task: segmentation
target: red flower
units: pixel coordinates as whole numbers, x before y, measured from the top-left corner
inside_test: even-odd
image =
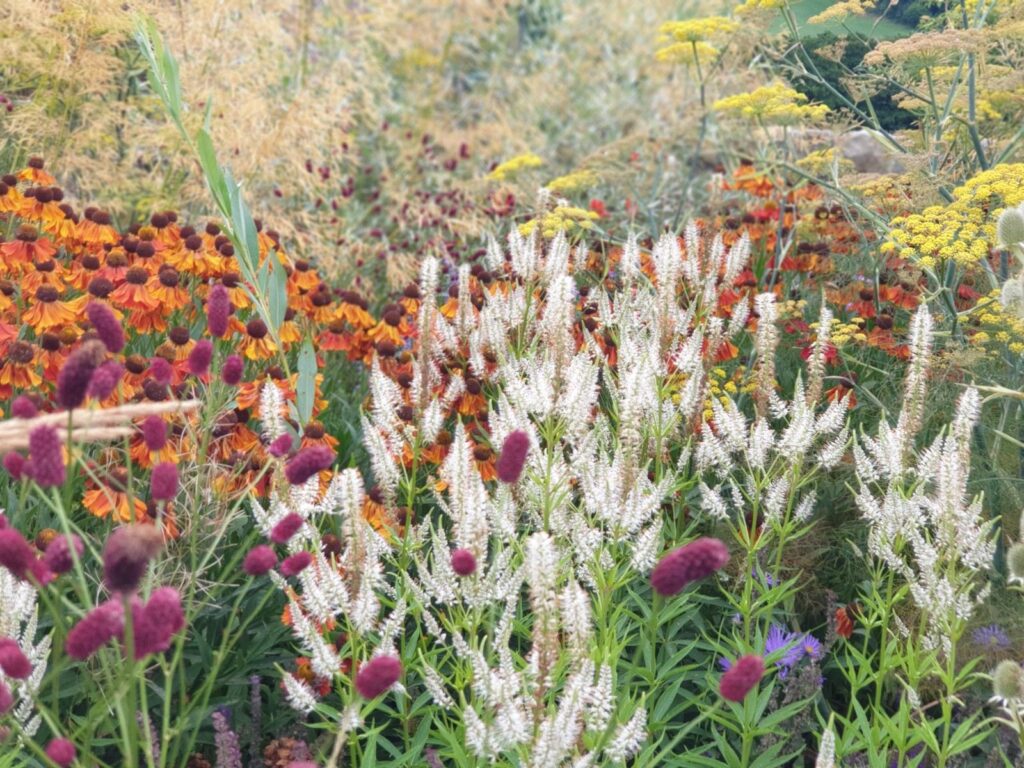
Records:
[[[746,655],[735,662],[720,680],[719,691],[722,697],[729,701],[736,702],[742,701],[753,687],[758,683],[764,673],[764,664],[762,658],[756,655]]]

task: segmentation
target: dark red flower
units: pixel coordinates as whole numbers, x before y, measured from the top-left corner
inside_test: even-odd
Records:
[[[65,738],[55,738],[50,741],[45,750],[48,758],[62,768],[66,768],[72,764],[76,757],[76,751],[72,742]]]
[[[729,559],[729,553],[725,544],[717,539],[705,537],[696,540],[665,555],[652,571],[650,579],[653,588],[659,595],[668,596],[677,594],[690,583],[707,577],[725,565]]]
[[[274,543],[279,544],[283,544],[290,540],[295,533],[301,528],[304,522],[303,518],[295,512],[288,514],[277,523],[273,528],[270,534],[270,540]]]
[[[122,635],[124,627],[124,614],[122,605],[118,597],[103,603],[93,609],[74,626],[68,634],[65,645],[68,655],[77,660],[86,660],[108,642]]]
[[[271,547],[266,545],[259,545],[250,549],[245,558],[243,564],[243,570],[248,574],[252,576],[257,576],[262,575],[270,571],[277,564],[277,556]]]
[[[213,344],[208,340],[204,339],[197,342],[190,353],[188,359],[189,370],[193,375],[201,377],[208,373],[213,353]]]
[[[529,435],[519,429],[510,433],[504,441],[501,452],[495,464],[495,469],[499,479],[504,483],[512,484],[518,481],[522,472],[530,445]]]
[[[89,340],[69,355],[58,373],[57,379],[56,400],[62,408],[70,410],[79,407],[85,400],[93,372],[103,361],[106,349],[103,343],[97,340]]]
[[[225,360],[221,370],[221,375],[222,381],[230,386],[236,386],[241,381],[244,369],[244,364],[242,358],[237,355],[233,354],[228,356]]]
[[[69,537],[63,534],[58,534],[46,548],[43,558],[45,565],[55,574],[62,574],[70,571],[74,564],[74,557],[72,548],[79,558],[84,551],[84,546],[80,538],[72,533]]]
[[[28,678],[32,670],[31,663],[16,641],[8,637],[0,638],[0,667],[5,675],[13,679],[23,680]]]
[[[150,415],[142,422],[142,429],[143,439],[147,447],[151,451],[159,451],[163,449],[166,444],[167,436],[167,426],[165,421],[160,417],[156,415]]]
[[[90,301],[86,307],[86,314],[100,340],[106,347],[109,352],[115,354],[120,352],[125,347],[125,336],[121,324],[111,309],[104,302]]]
[[[12,528],[0,529],[0,565],[6,568],[17,578],[25,580],[35,558],[33,551],[20,532]]]
[[[276,458],[281,458],[287,455],[291,450],[293,442],[291,436],[287,433],[281,435],[270,443],[268,449],[269,454]]]
[[[300,551],[288,557],[281,563],[280,572],[286,577],[294,576],[300,573],[312,563],[312,555],[307,551]]]
[[[335,452],[330,448],[323,445],[314,445],[303,449],[286,464],[285,475],[289,483],[293,485],[301,485],[319,472],[330,467],[335,458]]]
[[[11,404],[10,410],[13,417],[27,419],[32,418],[37,415],[38,410],[34,402],[28,397],[24,395],[20,395],[15,398]]]
[[[133,609],[133,634],[135,658],[140,659],[150,654],[162,652],[169,648],[171,639],[184,627],[184,617],[179,593],[171,587],[161,587],[154,591],[147,602],[137,610]]]
[[[473,554],[467,549],[461,548],[453,551],[451,555],[451,565],[456,574],[460,576],[467,576],[472,574],[476,569],[476,560]]]
[[[219,283],[211,288],[207,301],[207,320],[209,333],[215,337],[223,337],[227,330],[229,317],[232,310],[230,298],[227,288]]]
[[[733,702],[741,702],[753,687],[757,685],[764,673],[764,664],[762,658],[756,655],[746,655],[737,660],[723,675],[720,681],[719,690],[722,697]]]
[[[43,488],[54,487],[63,485],[66,479],[66,471],[63,454],[63,444],[55,428],[45,425],[41,425],[34,428],[29,434],[29,455],[31,462],[31,475],[37,484]]]
[[[104,581],[108,588],[115,592],[129,593],[136,590],[145,572],[149,562],[162,546],[162,533],[153,525],[129,525],[116,529],[107,541],[103,551]]]
[[[160,462],[153,467],[150,486],[151,498],[157,501],[169,501],[175,497],[178,487],[178,468],[173,462]]]
[[[368,699],[374,698],[384,693],[398,680],[402,672],[402,665],[397,658],[390,656],[377,656],[363,666],[356,675],[355,686],[360,695]]]

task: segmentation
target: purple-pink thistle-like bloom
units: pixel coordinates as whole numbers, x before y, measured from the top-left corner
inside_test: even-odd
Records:
[[[208,329],[211,335],[218,338],[223,337],[227,330],[229,317],[232,311],[232,306],[227,288],[222,284],[218,283],[212,287],[209,293],[206,304]]]
[[[171,639],[184,628],[185,623],[179,592],[171,587],[161,587],[154,591],[147,602],[137,611],[133,610],[133,629],[135,658],[140,659],[150,654],[166,651],[170,646]]]
[[[149,375],[158,383],[162,385],[169,385],[172,379],[173,373],[173,369],[170,363],[166,359],[156,356],[150,359]]]
[[[4,715],[12,708],[14,701],[12,692],[10,690],[3,680],[0,680],[0,716]]]
[[[125,337],[123,329],[115,314],[107,305],[96,301],[90,301],[86,306],[86,314],[98,337],[110,353],[115,354],[120,352],[125,346]]]
[[[130,593],[136,590],[152,557],[159,551],[163,543],[160,531],[153,525],[136,524],[120,527],[107,540],[103,554],[104,582],[113,592]]]
[[[84,660],[90,657],[104,645],[123,634],[124,626],[124,613],[121,601],[117,598],[111,598],[93,609],[74,626],[68,634],[65,645],[68,655],[77,660]]]
[[[235,386],[239,384],[242,378],[244,370],[244,363],[242,359],[239,355],[233,354],[226,358],[221,369],[221,377],[223,382],[230,386]]]
[[[248,574],[252,576],[260,576],[270,571],[277,564],[277,557],[274,551],[270,546],[264,545],[259,545],[252,548],[247,554],[243,562],[243,570]]]
[[[707,577],[724,566],[729,561],[729,553],[725,544],[717,539],[705,537],[698,539],[663,556],[651,573],[650,580],[655,591],[662,596],[676,595],[690,583]]]
[[[720,681],[719,688],[720,695],[728,701],[737,702],[742,701],[753,687],[757,685],[764,673],[764,664],[762,658],[756,655],[746,655],[737,660],[723,675]]]
[[[97,340],[89,340],[69,355],[57,375],[56,400],[62,408],[69,410],[79,407],[85,401],[93,372],[103,361],[106,349],[103,343]]]
[[[271,442],[268,448],[268,453],[275,458],[281,458],[287,455],[291,450],[293,443],[292,437],[286,433],[281,435]]]
[[[2,637],[0,641],[0,668],[8,678],[20,680],[27,679],[31,673],[32,669],[31,663],[16,641],[8,637]]]
[[[6,568],[18,579],[25,580],[32,567],[35,556],[30,546],[20,532],[12,528],[0,529],[0,565]]]
[[[269,537],[272,542],[276,544],[286,544],[302,526],[304,522],[303,518],[298,514],[293,512],[288,514],[277,523],[272,529]]]
[[[63,444],[55,428],[47,425],[41,425],[34,428],[29,434],[29,456],[31,460],[31,471],[32,477],[39,486],[44,488],[62,486],[66,479],[66,471],[63,454]]]
[[[471,551],[467,549],[461,548],[453,551],[451,555],[450,561],[452,568],[457,575],[462,576],[470,576],[476,569],[476,559]]]
[[[152,452],[160,451],[165,447],[167,440],[167,424],[160,416],[154,415],[149,415],[142,423],[141,428],[144,441],[148,449]]]
[[[335,452],[330,448],[324,445],[313,445],[301,450],[286,464],[285,475],[289,483],[293,485],[302,485],[319,472],[330,467],[335,458]]]
[[[74,534],[68,536],[64,534],[58,534],[48,545],[43,556],[43,563],[55,574],[62,574],[72,570],[75,556],[80,558],[84,551],[84,546],[80,538]]]
[[[12,417],[27,419],[35,417],[38,413],[38,409],[32,399],[25,395],[20,395],[13,400],[10,408]]]
[[[301,551],[287,557],[281,564],[280,573],[286,577],[291,577],[300,573],[312,563],[312,555],[307,551]]]
[[[95,369],[91,377],[87,393],[91,397],[98,401],[103,401],[113,394],[124,372],[124,367],[116,361],[108,360]]]
[[[402,666],[399,660],[392,656],[379,656],[372,659],[360,669],[356,676],[355,686],[360,695],[367,699],[373,699],[387,691],[399,678],[402,672]]]
[[[72,764],[76,758],[76,750],[72,742],[65,738],[54,738],[48,744],[45,751],[48,758],[62,768],[66,768]]]
[[[151,498],[157,501],[171,501],[177,493],[179,476],[177,466],[172,462],[160,462],[154,466],[151,474],[150,491]]]
[[[202,377],[208,375],[213,353],[213,346],[212,342],[206,339],[198,340],[189,355],[188,360],[188,365],[190,373],[198,377]]]
[[[26,461],[24,457],[19,453],[15,451],[11,451],[3,456],[3,466],[13,480],[20,480],[24,476]]]
[[[518,481],[522,473],[530,446],[529,436],[523,431],[517,430],[510,433],[505,439],[499,456],[495,464],[495,468],[498,478],[504,483],[513,484]]]

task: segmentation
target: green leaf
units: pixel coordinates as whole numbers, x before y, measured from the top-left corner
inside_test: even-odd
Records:
[[[309,421],[312,416],[315,398],[315,389],[317,369],[316,353],[312,341],[308,338],[301,348],[298,359],[298,380],[296,390],[297,402],[300,422],[304,425]]]

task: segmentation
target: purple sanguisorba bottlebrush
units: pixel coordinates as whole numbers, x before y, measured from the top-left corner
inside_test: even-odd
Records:
[[[277,564],[277,557],[273,549],[266,545],[257,545],[248,552],[243,562],[243,569],[248,575],[255,576],[260,576],[270,571]]]
[[[66,479],[66,472],[63,453],[63,444],[55,428],[47,425],[41,425],[34,428],[29,434],[29,456],[31,463],[31,477],[39,486],[44,488],[62,486]]]
[[[723,675],[720,681],[719,688],[720,695],[728,701],[737,702],[742,701],[753,687],[757,685],[764,673],[764,666],[763,659],[756,655],[746,655],[737,660]]]
[[[31,662],[14,639],[3,636],[0,640],[0,668],[7,677],[19,680],[27,679],[31,673],[32,669]]]
[[[11,416],[18,418],[27,419],[35,417],[38,413],[38,409],[32,399],[25,395],[20,395],[13,400],[10,407]]]
[[[77,754],[74,745],[71,741],[65,738],[59,737],[51,740],[48,744],[45,751],[48,758],[62,768],[67,768],[75,761]]]
[[[26,461],[24,457],[15,451],[11,451],[3,456],[3,466],[13,480],[21,480],[25,474],[25,467]]]
[[[111,309],[105,304],[95,301],[90,301],[86,306],[86,315],[98,337],[110,353],[115,354],[120,352],[125,346],[125,335],[121,324]]]
[[[244,363],[242,359],[239,355],[233,354],[226,358],[221,368],[221,378],[224,383],[230,386],[235,386],[239,384],[242,378],[244,370]]]
[[[205,376],[209,371],[213,353],[213,343],[205,338],[196,342],[188,357],[188,365],[190,373],[199,377]]]
[[[169,385],[173,376],[173,368],[167,360],[158,356],[156,356],[150,359],[149,374],[157,383],[164,385]]]
[[[476,559],[472,552],[467,549],[461,548],[453,551],[451,555],[450,561],[452,568],[457,575],[462,576],[470,576],[476,569]]]
[[[35,556],[30,546],[20,532],[12,528],[2,528],[0,532],[0,566],[4,567],[20,580],[25,580],[31,571]]]
[[[208,330],[213,337],[222,337],[227,332],[229,317],[232,311],[232,306],[227,288],[222,284],[218,283],[212,287],[208,295],[206,305]]]
[[[268,453],[275,458],[281,458],[287,455],[291,450],[293,443],[292,437],[286,433],[273,440],[268,447]]]
[[[124,367],[116,361],[110,360],[102,364],[93,371],[87,392],[88,396],[100,401],[107,399],[116,389],[124,373]]]
[[[160,462],[153,467],[151,476],[150,489],[151,498],[157,501],[171,501],[177,493],[179,479],[177,466],[172,462]]]
[[[670,552],[663,557],[651,572],[650,581],[655,591],[662,596],[676,595],[690,583],[707,577],[724,566],[729,561],[729,552],[725,544],[718,539],[703,537]]]
[[[307,551],[300,551],[289,556],[282,562],[279,570],[282,575],[286,577],[291,577],[297,575],[312,563],[312,555]]]
[[[285,466],[285,475],[289,483],[293,485],[302,485],[319,472],[330,467],[335,458],[335,452],[330,448],[323,445],[313,445],[299,451]]]
[[[165,447],[167,440],[167,424],[162,418],[156,415],[150,415],[142,422],[141,429],[144,442],[148,450],[152,452],[160,451]]]
[[[124,628],[124,612],[120,598],[111,598],[90,611],[69,631],[65,644],[68,655],[77,660],[86,660],[107,643],[123,634]]]
[[[149,562],[162,547],[163,539],[161,532],[154,525],[136,524],[121,527],[114,531],[106,542],[103,553],[104,584],[113,592],[130,593],[136,590],[145,572]]]
[[[162,587],[153,591],[148,601],[137,609],[133,605],[133,624],[134,654],[136,659],[140,659],[150,654],[166,651],[170,646],[171,639],[184,628],[184,616],[178,591],[170,587]]]
[[[69,535],[58,534],[48,545],[43,556],[43,563],[55,574],[62,574],[71,570],[74,564],[75,555],[80,558],[84,551],[84,546],[80,538],[74,534]]]
[[[510,433],[504,440],[500,454],[495,464],[495,468],[498,478],[504,483],[513,484],[518,481],[522,473],[530,444],[529,436],[523,431],[517,430]]]
[[[102,342],[94,339],[85,342],[68,356],[57,375],[56,400],[62,408],[70,410],[78,407],[85,401],[93,372],[103,361],[107,349]]]
[[[293,512],[288,514],[274,525],[270,533],[270,539],[273,543],[280,544],[287,543],[304,524],[304,519],[298,514]]]
[[[384,693],[398,680],[402,672],[402,666],[399,660],[392,656],[379,656],[372,659],[360,669],[356,676],[355,686],[360,695],[368,699],[374,698]]]

